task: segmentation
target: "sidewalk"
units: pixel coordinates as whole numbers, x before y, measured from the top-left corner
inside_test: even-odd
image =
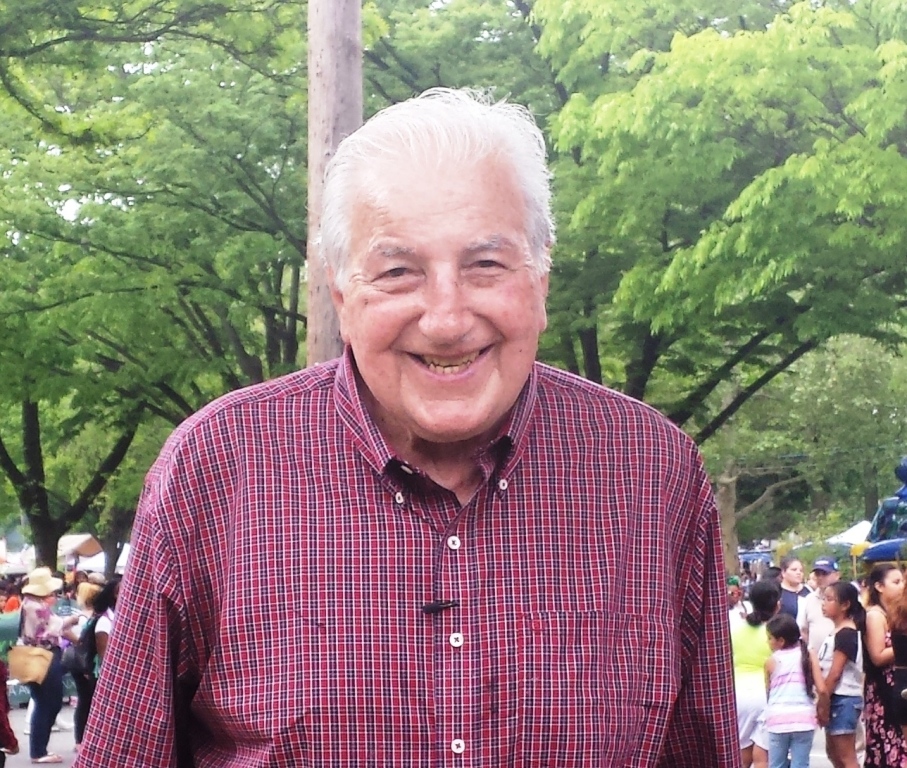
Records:
[[[32,765],[29,755],[28,736],[24,734],[26,727],[26,708],[13,707],[10,713],[10,721],[19,741],[20,752],[16,755],[7,755],[6,768],[24,768]],[[63,758],[63,763],[57,764],[66,767],[71,767],[75,757],[73,750],[74,744],[74,732],[70,731],[53,731],[48,747],[48,751],[58,754]],[[73,708],[68,706],[64,705],[58,720],[63,723],[71,723],[73,718]]]

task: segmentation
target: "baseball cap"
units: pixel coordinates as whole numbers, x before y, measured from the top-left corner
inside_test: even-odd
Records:
[[[831,572],[839,570],[838,564],[835,558],[830,556],[822,557],[816,560],[813,564],[812,571],[818,571]]]

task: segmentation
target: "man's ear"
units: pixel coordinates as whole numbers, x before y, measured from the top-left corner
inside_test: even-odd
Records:
[[[326,276],[328,283],[331,297],[334,308],[339,320],[341,338],[345,344],[349,342],[346,330],[345,314],[346,306],[345,298],[342,291],[337,286],[333,269],[329,267],[326,272]]]
[[[540,329],[540,333],[544,332],[548,325],[547,306],[547,300],[549,292],[549,274],[546,273],[540,277],[540,288],[542,292],[542,309],[543,315],[542,324]]]

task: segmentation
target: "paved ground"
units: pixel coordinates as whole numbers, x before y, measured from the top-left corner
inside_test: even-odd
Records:
[[[7,768],[24,768],[32,765],[28,754],[28,736],[24,734],[26,718],[26,708],[14,708],[10,714],[10,721],[19,741],[20,752],[16,755],[8,755],[6,764]],[[63,759],[62,766],[67,767],[71,766],[76,755],[73,753],[74,741],[73,731],[53,731],[49,744],[49,751],[59,754]],[[60,715],[59,722],[68,723],[72,722],[73,709],[65,705]]]
[[[825,753],[825,733],[823,729],[817,729],[816,735],[813,742],[810,760],[810,768],[832,768],[832,764],[828,759]]]

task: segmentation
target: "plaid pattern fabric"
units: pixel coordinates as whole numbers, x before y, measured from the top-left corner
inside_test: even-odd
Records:
[[[736,766],[739,758],[717,519],[709,485],[693,442],[646,405],[557,370],[537,364],[500,436],[475,458],[486,480],[467,506],[395,457],[366,413],[357,394],[353,361],[346,358],[225,396],[191,418],[174,433],[148,476],[135,525],[130,560],[118,603],[117,620],[77,768],[196,765],[200,768],[274,766],[440,767],[539,766]],[[435,600],[458,603],[428,614],[421,609]]]

